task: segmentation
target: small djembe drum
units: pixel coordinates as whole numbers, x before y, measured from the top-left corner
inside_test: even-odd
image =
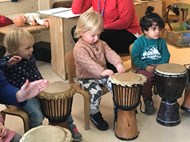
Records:
[[[177,99],[181,97],[186,84],[187,78],[187,71],[185,67],[181,65],[177,64],[169,63],[165,63],[167,64],[161,64],[155,67],[155,83],[159,96],[162,98],[156,120],[159,123],[162,125],[168,126],[172,126],[176,125],[180,123],[179,109],[179,105],[177,101]]]
[[[68,84],[61,81],[55,81],[57,82],[50,83],[48,87],[41,93],[40,93],[39,97],[41,104],[42,110],[44,115],[49,121],[49,122],[53,124],[65,122],[68,116],[70,115],[72,106],[73,98],[74,92],[75,94],[75,89],[71,86]]]
[[[68,129],[57,126],[54,126],[49,125],[45,126],[40,126],[33,128],[24,134],[20,140],[20,142],[72,142],[72,138],[71,133]]]
[[[115,136],[120,139],[123,140],[130,140],[134,139],[138,137],[138,132],[136,119],[136,115],[135,108],[139,105],[141,93],[142,86],[145,82],[146,81],[146,77],[142,75],[130,72],[128,73],[116,74],[110,77],[111,82],[112,84],[113,96],[116,107],[118,107],[118,114],[114,114],[117,115],[117,122],[115,125]]]

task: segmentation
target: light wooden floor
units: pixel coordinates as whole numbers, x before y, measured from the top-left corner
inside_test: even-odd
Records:
[[[160,125],[156,121],[157,112],[159,108],[160,101],[160,97],[158,95],[154,95],[153,97],[155,105],[156,111],[154,115],[149,116],[142,114],[139,110],[139,105],[136,109],[140,112],[136,115],[137,119],[137,123],[139,134],[138,138],[132,141],[137,142],[190,142],[190,133],[189,135],[190,127],[190,114],[185,113],[180,110],[181,123],[179,125],[172,127],[168,127]],[[116,138],[113,132],[113,110],[112,97],[109,93],[102,97],[101,105],[101,109],[103,116],[109,125],[109,129],[106,131],[98,131],[91,122],[91,129],[87,131],[83,129],[83,104],[83,99],[81,95],[77,94],[74,96],[73,109],[72,113],[76,124],[79,130],[83,136],[83,142],[123,142]],[[190,48],[179,48],[168,45],[169,50],[171,54],[171,58],[170,62],[184,64],[190,63]],[[44,78],[48,79],[51,83],[53,81],[62,80],[51,70],[51,64],[42,62],[38,62],[38,67]],[[9,128],[16,131],[21,134],[23,134],[23,126],[22,122],[19,117],[8,116],[5,125]],[[130,68],[130,59],[124,63],[129,70]],[[182,98],[178,99],[179,104],[181,104],[183,100],[183,96]],[[47,119],[44,120],[44,125],[47,125]],[[0,105],[1,109],[5,106]]]

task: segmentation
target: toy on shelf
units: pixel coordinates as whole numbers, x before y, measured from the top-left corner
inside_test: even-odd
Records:
[[[188,13],[190,10],[190,6],[189,4],[181,3],[175,3],[177,4],[169,5],[167,8],[165,16],[165,20],[168,25],[168,27],[166,31],[166,38],[168,42],[177,46],[183,47],[190,46],[190,19],[188,19]],[[173,14],[171,17],[171,13]]]
[[[38,25],[43,25],[47,27],[48,29],[49,27],[49,20],[47,19],[41,19],[39,14],[37,13],[28,13],[24,14],[21,14],[17,16],[13,19],[13,23],[18,27],[21,27],[26,25],[27,24],[35,26]]]

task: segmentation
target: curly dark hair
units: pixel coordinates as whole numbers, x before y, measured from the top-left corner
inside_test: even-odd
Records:
[[[153,26],[153,23],[155,23],[160,27],[158,28],[163,29],[165,26],[164,20],[156,13],[154,13],[154,7],[150,6],[148,6],[146,12],[145,11],[145,16],[143,16],[140,20],[140,26],[143,33],[145,32],[143,31],[148,31],[148,28]]]

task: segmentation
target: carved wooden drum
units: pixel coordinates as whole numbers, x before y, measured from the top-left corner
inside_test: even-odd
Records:
[[[116,75],[110,77],[111,82],[112,84],[113,96],[116,107],[118,107],[119,108],[117,116],[117,121],[116,125],[115,132],[116,137],[122,140],[130,140],[134,139],[138,137],[138,133],[137,126],[135,109],[138,105],[140,101],[141,92],[142,86],[146,81],[146,77],[140,74],[133,73],[131,72],[127,72],[129,73],[115,74]]]
[[[75,90],[73,87],[66,83],[61,81],[57,81],[55,82],[49,84],[49,85],[39,96],[42,108],[43,113],[46,118],[52,123],[61,123],[65,121],[66,121],[67,117],[70,115],[72,107],[73,97]]]

